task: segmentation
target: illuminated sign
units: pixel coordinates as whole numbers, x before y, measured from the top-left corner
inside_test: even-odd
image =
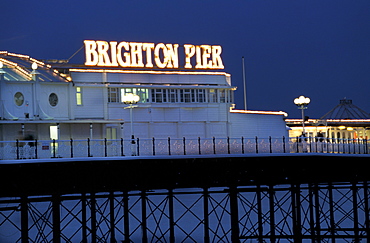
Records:
[[[85,48],[86,66],[113,67],[119,67],[150,68],[156,67],[161,68],[179,68],[179,44],[165,44],[161,43],[157,44],[151,43],[125,42],[105,41],[84,40]],[[222,69],[224,68],[221,57],[222,47],[217,45],[196,45],[186,44],[183,46],[184,56],[184,68],[189,69],[193,68],[198,69]]]

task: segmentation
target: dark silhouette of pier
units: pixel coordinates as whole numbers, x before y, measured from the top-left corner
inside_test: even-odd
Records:
[[[341,154],[297,154],[208,155],[178,156],[149,156],[102,158],[83,158],[0,161],[0,242],[203,242],[369,242],[369,181],[370,177],[366,164],[370,159],[369,155]]]

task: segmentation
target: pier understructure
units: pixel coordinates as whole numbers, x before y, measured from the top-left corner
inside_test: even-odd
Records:
[[[319,154],[279,154],[257,155],[248,155],[126,157],[122,158],[87,158],[11,161],[1,161],[0,169],[0,242],[186,242],[310,242],[315,243],[324,242],[370,242],[369,211],[369,175],[365,162],[369,161],[369,155]]]

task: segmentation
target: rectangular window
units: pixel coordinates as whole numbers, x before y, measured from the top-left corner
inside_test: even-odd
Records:
[[[185,89],[183,90],[184,98],[184,102],[187,103],[191,102],[191,89]]]
[[[168,98],[167,100],[167,91],[169,90],[165,89],[152,89],[151,92],[152,98],[151,96],[152,102],[159,103],[163,103],[167,102]]]
[[[197,94],[198,102],[202,103],[206,102],[205,95],[205,90],[203,89],[197,89]]]
[[[81,87],[76,87],[76,104],[78,105],[82,105],[82,91]]]
[[[113,139],[117,139],[117,128],[113,127],[107,127],[106,130],[106,138],[109,140]]]
[[[128,94],[134,94],[140,96],[139,103],[143,103],[148,102],[148,89],[134,88],[110,88],[113,89],[117,89],[117,99],[121,101],[120,102],[122,102],[122,100],[120,100],[118,95],[119,93],[121,98]],[[118,102],[120,101],[116,101]]]
[[[112,103],[116,103],[119,102],[119,94],[118,89],[120,88],[108,88],[108,102]]]
[[[225,103],[226,101],[226,90],[224,89],[219,89],[220,104],[221,103]]]
[[[169,95],[171,104],[172,103],[177,103],[178,101],[178,90],[176,89],[169,89]]]
[[[191,91],[191,102],[194,102],[192,103],[197,102],[197,96],[196,91],[197,90],[193,89]]]
[[[217,101],[217,90],[215,89],[209,89],[208,97],[208,101],[211,103],[216,103]]]

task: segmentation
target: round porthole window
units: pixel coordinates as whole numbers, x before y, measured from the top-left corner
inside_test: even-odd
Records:
[[[49,104],[54,107],[55,106],[58,104],[58,97],[55,93],[51,93],[49,96]]]
[[[17,106],[21,106],[24,102],[24,97],[22,93],[21,92],[17,92],[16,94],[15,92],[14,99],[15,103]]]

